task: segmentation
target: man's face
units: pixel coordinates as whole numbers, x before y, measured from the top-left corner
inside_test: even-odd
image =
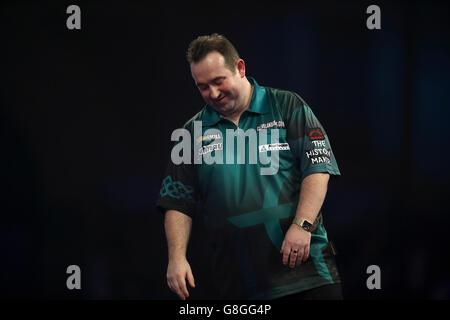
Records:
[[[244,86],[245,67],[242,60],[239,61],[233,73],[225,64],[225,59],[220,53],[213,51],[208,54],[204,59],[196,63],[191,63],[191,74],[204,100],[208,104],[218,112],[224,115],[231,115],[240,109],[245,102],[241,101],[243,96]]]

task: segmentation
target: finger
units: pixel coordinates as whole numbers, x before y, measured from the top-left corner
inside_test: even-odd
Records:
[[[170,290],[173,292],[178,295],[180,299],[184,300],[184,296],[178,286],[177,282],[175,281],[170,281],[168,282]]]
[[[173,278],[173,279],[169,281],[169,286],[172,291],[178,295],[180,299],[185,300],[185,296],[177,278]]]
[[[298,253],[293,251],[292,251],[290,255],[290,262],[289,266],[290,268],[294,268],[295,265],[297,260],[299,259],[297,259]]]
[[[180,287],[177,287],[176,292],[176,293],[179,297],[182,300],[186,300],[187,297],[186,296],[183,291]]]
[[[178,295],[179,295],[178,290],[178,289],[175,282],[172,280],[168,280],[167,282],[169,287],[172,292]]]
[[[299,257],[298,256],[296,262],[295,267],[297,267],[301,265],[302,259]]]
[[[308,259],[309,255],[309,247],[308,245],[305,249],[305,253],[303,257],[303,261],[306,261]]]
[[[180,278],[178,282],[181,293],[184,295],[184,299],[183,300],[189,297],[189,293],[187,289],[186,283],[186,279],[183,277],[181,278]]]
[[[195,287],[195,280],[194,278],[191,270],[188,270],[187,277],[189,283],[191,287]]]
[[[286,265],[288,262],[289,257],[291,249],[289,248],[285,248],[283,252],[283,256],[282,260],[284,265]]]
[[[281,247],[280,253],[283,253],[285,242],[284,240]]]
[[[304,250],[300,249],[299,248],[299,253],[297,257],[296,265],[297,267],[301,265],[303,256],[304,256]]]
[[[302,255],[300,254],[298,254],[296,262],[296,267],[297,267],[301,264],[302,260]]]

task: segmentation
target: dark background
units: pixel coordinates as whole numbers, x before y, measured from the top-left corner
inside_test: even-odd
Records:
[[[9,1],[0,5],[1,163],[0,291],[3,298],[59,299],[177,299],[166,286],[167,249],[162,218],[154,208],[169,155],[170,134],[201,109],[203,102],[191,78],[184,54],[189,42],[198,35],[222,32],[233,42],[246,63],[247,73],[263,85],[296,91],[306,100],[327,130],[343,176],[331,181],[324,207],[325,226],[338,251],[337,261],[344,281],[344,296],[348,299],[450,299],[449,243],[447,236],[450,219],[447,205],[450,175],[447,124],[449,117],[449,6],[443,2],[350,2],[300,1],[290,4],[180,4],[167,1],[150,5],[148,1],[28,3]],[[198,287],[190,291],[193,299],[210,299],[208,258],[201,221],[194,225],[188,255]],[[79,265],[82,272],[82,290],[68,290],[66,268],[71,264]],[[73,3],[81,7],[81,30],[68,30],[66,8]],[[368,30],[366,7],[377,3],[381,9],[381,30]],[[373,264],[381,267],[381,290],[367,290],[367,267]]]

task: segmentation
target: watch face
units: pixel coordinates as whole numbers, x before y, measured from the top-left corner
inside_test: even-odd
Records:
[[[310,229],[311,231],[312,225],[312,224],[308,222],[305,220],[304,222],[303,220],[302,226],[303,228],[309,231]]]

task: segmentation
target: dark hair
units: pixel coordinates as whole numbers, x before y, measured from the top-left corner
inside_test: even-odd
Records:
[[[234,72],[236,62],[240,59],[239,55],[237,51],[233,45],[225,36],[215,33],[208,35],[200,36],[193,40],[190,44],[187,51],[186,58],[189,63],[196,63],[200,61],[208,54],[213,51],[217,51],[223,56],[225,60],[225,64],[227,68]]]

